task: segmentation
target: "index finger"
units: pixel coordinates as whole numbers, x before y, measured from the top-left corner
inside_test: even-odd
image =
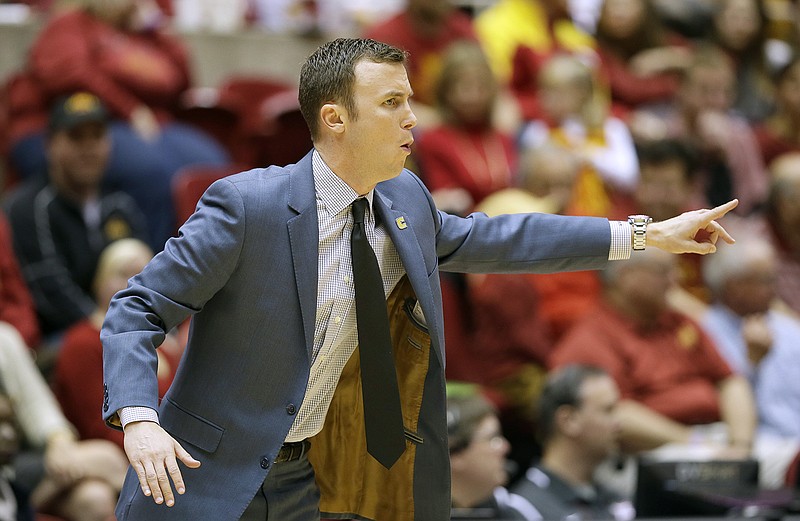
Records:
[[[734,199],[729,201],[710,210],[708,216],[710,220],[714,220],[719,219],[738,206],[738,199]]]

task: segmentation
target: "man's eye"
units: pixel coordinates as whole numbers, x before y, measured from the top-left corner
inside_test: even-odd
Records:
[[[396,105],[396,100],[393,98],[385,101],[385,104],[389,106],[393,106]]]

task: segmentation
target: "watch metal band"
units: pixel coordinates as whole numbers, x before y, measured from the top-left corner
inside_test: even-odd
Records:
[[[646,248],[647,227],[652,221],[651,217],[644,215],[632,215],[628,217],[628,221],[631,226],[632,234],[632,249],[635,251],[640,251]]]

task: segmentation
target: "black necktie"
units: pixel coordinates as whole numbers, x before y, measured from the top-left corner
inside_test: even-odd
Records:
[[[381,274],[375,254],[368,241],[364,224],[365,212],[368,203],[366,199],[360,198],[352,203],[354,222],[351,237],[351,250],[355,295],[366,436],[368,452],[388,470],[406,449],[401,408],[396,373],[392,356],[392,348],[386,302]]]

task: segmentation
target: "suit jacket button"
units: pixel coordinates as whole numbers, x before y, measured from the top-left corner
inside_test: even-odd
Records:
[[[286,410],[287,414],[292,415],[294,415],[297,411],[297,409],[295,405],[291,403],[286,406]]]
[[[268,458],[266,457],[262,457],[260,461],[260,465],[262,469],[267,469],[269,466],[270,462]]]

